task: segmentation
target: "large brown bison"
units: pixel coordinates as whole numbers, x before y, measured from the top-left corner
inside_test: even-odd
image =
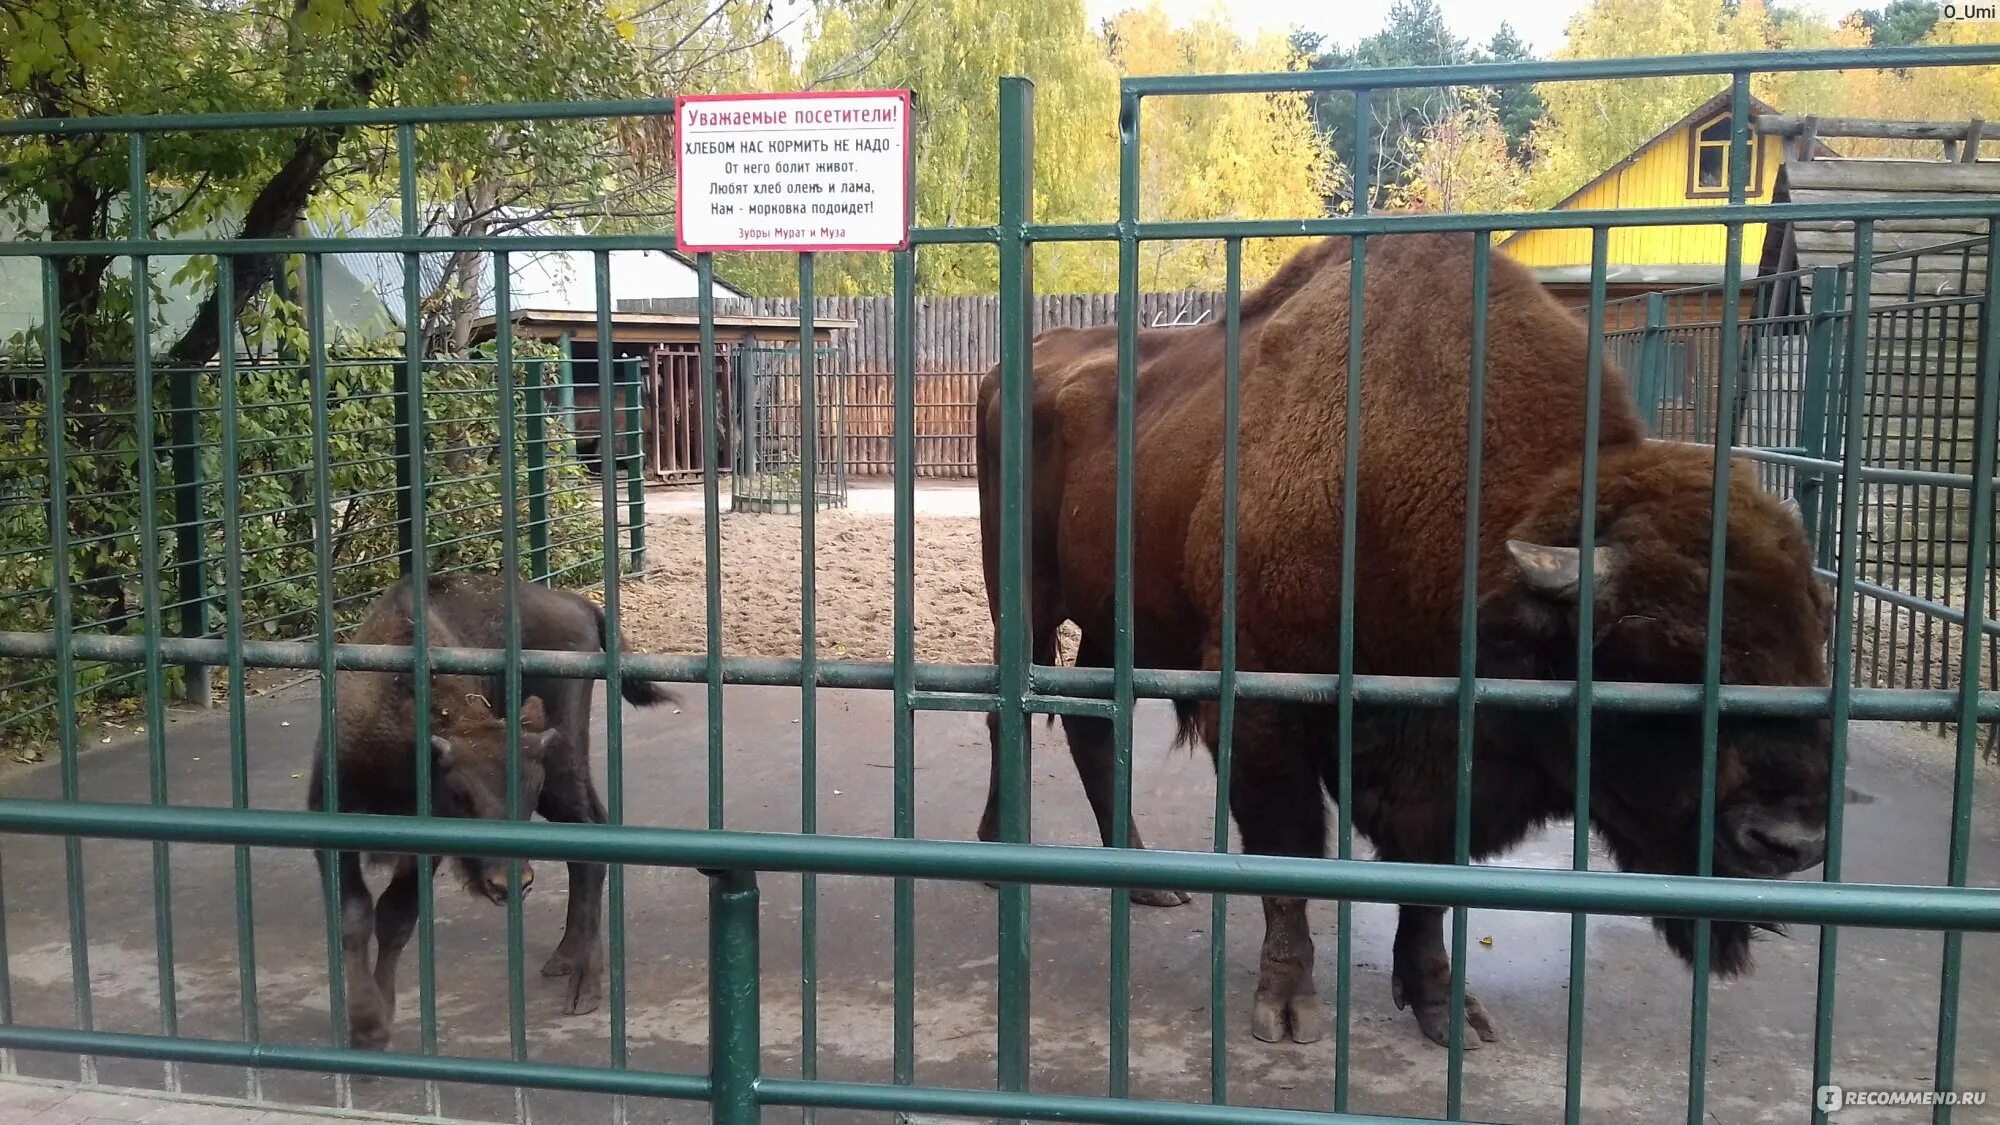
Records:
[[[1354,662],[1360,673],[1455,677],[1459,661],[1473,306],[1471,235],[1394,235],[1371,240],[1366,261]],[[1336,237],[1307,247],[1242,302],[1238,653],[1243,670],[1337,672],[1351,241]],[[1485,677],[1567,679],[1575,675],[1580,500],[1588,331],[1515,261],[1491,259],[1479,537],[1478,673]],[[1224,327],[1217,324],[1140,333],[1135,494],[1134,650],[1140,667],[1220,668]],[[1595,675],[1602,680],[1690,683],[1703,677],[1713,453],[1701,447],[1645,442],[1621,372],[1605,369],[1596,532]],[[1116,331],[1053,329],[1034,340],[1030,582],[1032,658],[1050,664],[1064,618],[1080,627],[1079,666],[1111,664],[1114,603]],[[1755,485],[1747,468],[1731,475],[1721,672],[1726,683],[1822,686],[1830,605],[1797,516]],[[1783,877],[1823,857],[1829,730],[1823,719],[1722,717],[1713,866],[1718,875]],[[1696,869],[1701,739],[1698,716],[1598,714],[1593,727],[1592,819],[1623,869],[1683,874]],[[1454,853],[1456,710],[1362,706],[1354,717],[1352,818],[1381,859],[1449,864]],[[1243,700],[1237,708],[1231,807],[1247,852],[1321,857],[1337,761],[1332,707]],[[1573,810],[1574,713],[1480,709],[1472,776],[1470,853],[1490,857]],[[1319,1039],[1326,1022],[1312,983],[1313,949],[1303,900],[1270,898],[1251,1031],[1263,1041]],[[1391,994],[1434,1042],[1447,1043],[1449,966],[1439,907],[1401,906]],[[986,582],[998,622],[998,370],[980,386],[979,463]],[[1108,845],[1110,841],[1112,725],[1102,718],[1063,717],[1069,748]],[[1752,924],[1720,921],[1712,930],[1712,968],[1725,976],[1748,968]],[[1179,704],[1182,735],[1216,747],[1218,704]],[[1683,959],[1692,959],[1693,923],[1658,919],[1654,925]],[[1497,1037],[1485,1007],[1467,995],[1468,1046]],[[993,840],[1000,768],[994,722],[994,776],[979,836]],[[1135,899],[1168,906],[1186,897],[1153,893]]]

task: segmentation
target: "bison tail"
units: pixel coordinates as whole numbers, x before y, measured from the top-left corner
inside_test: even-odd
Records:
[[[651,706],[666,703],[679,703],[679,696],[661,682],[642,679],[627,675],[621,678],[620,691],[627,702],[640,706]]]
[[[651,706],[667,703],[679,704],[679,696],[663,683],[634,676],[628,673],[620,677],[619,691],[626,701],[637,706]],[[597,622],[601,650],[608,651],[608,624],[601,608],[593,606]]]
[[[1174,704],[1177,726],[1176,736],[1173,743],[1173,749],[1178,750],[1184,747],[1192,750],[1198,745],[1200,736],[1197,704],[1193,701],[1175,700]]]

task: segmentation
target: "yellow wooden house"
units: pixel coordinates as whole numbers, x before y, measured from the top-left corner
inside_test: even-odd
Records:
[[[1725,89],[1553,206],[1555,210],[1645,209],[1717,206],[1728,203],[1731,98]],[[1607,242],[1607,293],[1612,298],[1723,281],[1726,252],[1725,229],[1717,224],[1612,228]],[[1589,229],[1516,231],[1499,244],[1505,252],[1532,269],[1563,303],[1581,306],[1588,301],[1592,238]],[[1754,144],[1746,203],[1768,203],[1784,157],[1784,138],[1753,130]],[[1745,225],[1739,260],[1746,277],[1755,274],[1765,237],[1764,224]],[[1753,120],[1779,111],[1754,97],[1748,109]]]

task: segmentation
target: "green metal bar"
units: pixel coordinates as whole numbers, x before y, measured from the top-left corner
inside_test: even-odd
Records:
[[[626,382],[631,393],[619,414],[618,436],[622,439],[619,446],[624,447],[629,443],[629,451],[618,454],[625,463],[630,547],[626,560],[627,573],[642,574],[646,565],[646,519],[644,489],[644,443],[642,434],[641,409],[643,360],[631,358],[624,363],[631,376]],[[601,422],[607,415],[600,412]]]
[[[1504,867],[1469,870],[1438,864],[1237,854],[1219,862],[1212,853],[935,840],[598,825],[302,812],[0,798],[0,831],[25,834],[269,847],[418,852],[782,873],[810,870],[826,875],[1027,883],[1087,887],[1180,888],[1198,893],[1245,894],[1565,913],[1577,910],[1637,917],[1733,918],[1749,916],[1773,922],[2000,932],[2000,889],[1743,879]]]
[[[895,460],[894,598],[893,613],[894,675],[893,737],[894,741],[893,829],[896,839],[915,839],[915,713],[911,703],[915,684],[914,603],[916,441],[915,330],[915,250],[900,252],[893,259]],[[914,882],[904,877],[894,884],[892,994],[894,1035],[892,1080],[899,1086],[915,1084],[915,1009],[914,988],[916,932]]]
[[[1961,703],[1956,689],[1855,689],[1853,717],[1858,720],[1950,721]],[[1823,716],[1829,713],[1830,688],[1724,685],[1719,698],[1723,715]],[[1351,685],[1356,702],[1385,706],[1443,708],[1458,703],[1458,678],[1356,674]],[[1701,685],[1612,682],[1593,688],[1601,709],[1652,714],[1699,713],[1704,698]],[[1335,675],[1238,671],[1237,697],[1328,706],[1339,697],[1342,681]],[[1476,693],[1479,706],[1552,712],[1575,707],[1575,684],[1566,681],[1481,679]],[[1138,698],[1198,700],[1219,698],[1219,672],[1136,668],[1133,689]],[[999,676],[993,666],[921,663],[915,669],[920,698],[924,692],[992,693]],[[708,674],[708,657],[637,653],[621,658],[621,666],[642,679],[699,684]],[[609,662],[599,654],[532,650],[522,653],[524,674],[605,680]],[[1052,667],[1036,672],[1036,686],[1052,694],[1109,700],[1113,693],[1111,670]],[[722,662],[725,685],[797,686],[800,660],[730,657]],[[821,661],[818,683],[827,688],[893,689],[893,664],[886,662]],[[336,644],[335,667],[371,671],[408,671],[412,666],[413,646]],[[264,668],[314,668],[317,648],[313,642],[243,641],[245,664]],[[143,658],[143,640],[129,636],[81,634],[67,639],[72,653],[84,659],[135,663]],[[441,672],[498,675],[503,670],[500,650],[432,648],[430,669]],[[169,661],[225,662],[229,645],[222,639],[169,638],[160,643]],[[50,634],[0,631],[0,656],[48,659],[58,646]],[[1980,722],[2000,721],[2000,690],[1980,690],[1976,709]],[[965,710],[994,710],[998,704],[967,694]]]
[[[722,662],[723,653],[719,478],[718,421],[724,434],[729,432],[729,419],[720,416],[714,316],[713,254],[703,253],[696,258],[703,437],[703,463],[705,638],[707,654],[708,795],[707,823],[712,830],[725,827],[725,758]],[[735,410],[743,406],[731,400]]]
[[[1028,501],[1032,373],[1026,338],[1031,259],[1017,232],[1032,218],[1033,154],[1033,84],[1025,79],[1004,78],[1000,90],[1000,218],[1012,236],[1000,242],[1001,514],[1000,618],[996,623],[1000,707],[998,723],[1000,841],[1025,845],[1031,838],[1028,717],[1023,706],[1032,658],[1026,578],[1029,566],[1027,505]],[[1001,1091],[1025,1091],[1029,1082],[1030,942],[1030,895],[1026,885],[1004,885],[999,888],[998,948],[997,1079]]]
[[[139,495],[139,570],[150,579],[140,582],[142,636],[145,643],[144,704],[150,802],[158,807],[169,803],[166,754],[166,681],[159,641],[163,633],[160,540],[157,506],[159,495],[154,375],[151,359],[150,259],[137,255],[130,260],[136,478]],[[153,884],[156,968],[162,1034],[169,1037],[178,1033],[178,1004],[175,969],[171,873],[167,845],[156,841],[151,848]],[[150,230],[146,137],[138,133],[130,137],[128,203],[134,237]],[[169,1063],[165,1074],[167,1090],[177,1092],[181,1085],[177,1066]]]
[[[814,255],[802,252],[798,259],[800,291],[799,314],[800,437],[801,541],[801,832],[808,835],[817,833],[817,738],[818,732],[816,604],[816,519],[819,502],[819,444],[821,439],[816,354],[814,346]],[[801,873],[800,896],[801,1077],[808,1082],[818,1078],[817,876],[812,872]],[[808,1110],[805,1125],[811,1125],[816,1116]]]
[[[397,367],[393,389],[397,411],[396,436],[399,566],[411,583],[412,698],[415,721],[414,746],[429,747],[432,731],[431,667],[428,657],[428,603],[430,565],[427,445],[423,401],[423,289],[418,247],[403,255],[403,363]],[[426,1055],[439,1052],[435,946],[435,878],[430,856],[418,856],[415,864],[418,893],[417,931],[419,1032],[420,1048]],[[420,230],[415,131],[406,123],[396,129],[401,234],[414,239]],[[413,754],[416,816],[427,819],[434,814],[432,756],[426,753]],[[441,1092],[434,1083],[425,1083],[426,1110],[434,1116],[442,1112]]]
[[[1765,73],[1989,64],[2000,59],[2000,52],[1959,47],[1928,46],[1913,48],[1830,49],[1548,61],[1227,74],[1123,77],[1120,84],[1124,94],[1144,96],[1267,93],[1310,90],[1389,89],[1451,85],[1493,86],[1553,81]]]
[[[276,1044],[254,1044],[223,1040],[51,1029],[22,1026],[0,1026],[0,1046],[18,1045],[28,1049],[65,1052],[94,1051],[112,1057],[163,1059],[202,1065],[264,1067],[353,1076],[459,1082],[495,1086],[527,1084],[543,1089],[639,1095],[668,1098],[706,1099],[710,1086],[705,1076],[650,1072],[622,1072],[599,1068],[541,1063],[518,1064],[506,1059],[481,1059]]]
[[[247,702],[241,643],[244,634],[241,454],[235,346],[223,345],[218,354],[220,455],[223,468],[221,497],[224,587],[224,626],[228,649],[227,688],[231,809],[249,809]],[[261,1042],[250,852],[246,846],[233,848],[233,873],[239,1001],[243,1039],[252,1045]],[[236,313],[232,301],[217,304],[218,338],[233,342],[236,332]],[[219,292],[233,292],[234,259],[225,255],[216,260],[216,284]],[[246,1094],[253,1101],[262,1100],[261,1073],[252,1066],[246,1070]]]
[[[332,560],[331,455],[324,322],[323,258],[316,253],[306,256],[304,294],[311,410],[314,535],[314,586],[318,603],[315,629],[320,712],[320,752],[323,756],[325,802],[328,809],[341,809],[340,798],[334,649],[336,612]],[[340,865],[336,854],[325,867],[326,925],[331,1043],[337,1046],[348,1041],[343,929],[344,903]],[[336,1094],[342,1108],[352,1107],[351,1088],[344,1077],[336,1077]]]
[[[1737,409],[1743,225],[1731,222],[1725,226],[1725,254],[1716,397],[1714,477],[1712,485],[1708,596],[1704,664],[1700,808],[1697,843],[1697,873],[1707,876],[1713,869],[1718,744],[1720,721],[1721,654],[1727,551],[1729,493]],[[1687,1118],[1689,1125],[1701,1125],[1706,1117],[1707,1038],[1710,989],[1709,973],[1712,931],[1707,921],[1699,919],[1694,928]],[[1733,76],[1729,177],[1730,203],[1742,204],[1750,174],[1750,146],[1758,142],[1748,129],[1750,89],[1748,72],[1739,71]]]
[[[1869,372],[1861,357],[1866,355],[1868,286],[1857,287],[1848,327],[1853,339],[1844,356],[1842,390],[1845,411],[1837,541],[1825,546],[1838,551],[1834,632],[1826,852],[1821,873],[1824,883],[1840,883],[1842,878],[1846,776],[1853,693],[1854,631],[1862,491],[1853,472],[1862,462],[1862,443],[1845,437],[1859,433],[1864,422]],[[1820,926],[1814,1026],[1813,1084],[1816,1088],[1832,1083],[1833,1022],[1836,1002],[1838,930],[1832,925]],[[1874,228],[1863,222],[1855,227],[1854,263],[1863,278],[1873,273]],[[1828,1115],[1815,1104],[1812,1113],[1813,1125],[1826,1125]]]
[[[623,742],[624,697],[618,687],[623,681],[624,658],[620,620],[620,586],[617,563],[619,547],[617,476],[618,458],[601,451],[602,579],[604,590],[604,661],[606,672],[606,800],[609,825],[624,825]],[[623,864],[613,864],[607,874],[611,1046],[612,1066],[622,1071],[629,1063],[626,963],[624,873]],[[615,402],[612,355],[614,338],[608,252],[594,253],[597,362],[601,430],[605,429],[608,412]]]
[[[2000,317],[1995,315],[1992,294],[2000,290],[2000,267],[1994,259],[2000,237],[1989,231],[1984,294],[1988,295],[1980,330],[1976,427],[1973,454],[1974,484],[1971,508],[1965,612],[1969,627],[1961,647],[1959,685],[1961,704],[1957,718],[1954,785],[1947,881],[1952,887],[1964,887],[1968,879],[1978,734],[1973,698],[1980,680],[1981,643],[1976,640],[1985,619],[1985,597],[1991,558],[1995,490],[1990,478],[1995,461],[1996,431],[2000,426]],[[1955,1089],[1959,1030],[1963,933],[1949,930],[1944,934],[1934,1084],[1934,1089],[1943,1093]],[[1932,1111],[1935,1125],[1949,1125],[1953,1106],[1939,1103]]]
[[[174,489],[177,584],[181,635],[193,637],[206,636],[212,601],[202,506],[202,479],[197,410],[199,372],[177,369],[168,376],[171,444],[170,461]],[[182,698],[204,709],[213,705],[209,668],[202,665],[183,666]],[[224,351],[231,350],[232,337],[223,335]],[[136,235],[136,217],[146,211],[134,206]],[[144,276],[135,263],[134,278]],[[139,137],[133,137],[135,151],[139,146]]]
[[[1123,1125],[1427,1125],[1429,1119],[1340,1114],[1264,1108],[1187,1104],[1145,1099],[1125,1099],[1043,1094],[1004,1094],[982,1091],[931,1088],[913,1089],[855,1083],[799,1083],[768,1079],[759,1086],[765,1104],[774,1106],[812,1103],[829,1108],[883,1110],[909,1115],[938,1115],[958,1119],[988,1119],[1003,1116],[1028,1120]]]
[[[1800,440],[1804,456],[1818,460],[1825,459],[1827,394],[1837,342],[1834,320],[1837,310],[1835,289],[1837,269],[1822,266],[1813,272],[1806,364],[1801,395]],[[1802,472],[1797,475],[1795,491],[1803,524],[1819,546],[1820,512],[1826,481],[1824,472]]]
[[[510,260],[505,252],[492,258],[496,370],[496,424],[501,464],[499,495],[503,613],[504,669],[502,677],[505,764],[504,793],[508,819],[525,822],[532,810],[524,807],[521,789],[522,757],[520,714],[522,707],[522,624],[516,583],[520,572],[518,530],[515,387]],[[523,895],[525,870],[520,858],[508,859],[506,913],[508,1034],[510,1055],[516,1063],[526,1062]],[[526,1089],[517,1085],[513,1090],[517,1122],[526,1123],[529,1117]]]
[[[1359,455],[1362,433],[1362,359],[1365,318],[1366,238],[1356,236],[1351,245],[1348,295],[1349,323],[1344,403],[1338,658],[1336,689],[1336,857],[1347,861],[1353,856],[1353,745],[1355,709],[1358,697],[1355,657],[1355,616],[1358,593],[1357,569]],[[1352,983],[1352,908],[1344,899],[1336,904],[1335,967],[1335,1041],[1332,1109],[1336,1112],[1347,1111],[1350,1094]],[[1373,116],[1372,90],[1365,87],[1354,90],[1355,149],[1353,207],[1356,218],[1365,216],[1369,210]]]
[[[60,793],[64,801],[80,801],[77,685],[68,498],[68,424],[65,398],[69,386],[63,370],[64,327],[62,321],[59,277],[54,259],[42,260],[44,349],[47,377],[45,388],[48,453],[49,531],[53,576],[51,595],[54,635],[51,639],[56,672]],[[64,871],[75,1024],[81,1031],[93,1030],[91,986],[81,840],[73,836],[64,838]],[[82,1082],[96,1082],[96,1059],[84,1054],[79,1063]]]
[[[1216,792],[1213,824],[1215,853],[1228,853],[1238,648],[1237,619],[1238,503],[1240,487],[1240,357],[1242,241],[1225,242],[1225,344],[1224,367],[1221,677],[1216,758]],[[1228,1102],[1228,1053],[1226,993],[1228,900],[1216,895],[1212,900],[1210,951],[1210,986],[1211,1042],[1210,1079],[1212,1104],[1222,1105]]]
[[[1279,92],[1362,88],[1390,89],[1450,85],[1493,85],[1553,81],[1859,69],[1962,66],[2000,64],[2000,49],[1984,44],[1756,52],[1387,68],[1347,71],[1290,71],[1203,76],[1156,76],[1125,78],[1121,83],[1124,93],[1142,96]],[[669,97],[600,101],[499,103],[482,105],[373,107],[332,110],[167,114],[0,121],[0,136],[77,136],[134,133],[196,133],[343,126],[426,125],[671,116],[676,102]]]
[[[711,1118],[715,1125],[753,1125],[761,1119],[759,1091],[760,1054],[759,965],[759,894],[754,872],[733,869],[704,872],[710,876],[710,1082],[713,1093]]]
[[[1475,731],[1474,681],[1477,675],[1478,580],[1485,413],[1485,354],[1487,345],[1491,234],[1475,235],[1472,266],[1472,315],[1467,423],[1467,460],[1459,649],[1458,755],[1454,815],[1454,863],[1462,867],[1470,865],[1471,801]],[[1466,910],[1453,909],[1446,1101],[1447,1119],[1462,1117],[1465,1016]]]
[[[1596,580],[1594,547],[1597,537],[1598,470],[1604,371],[1604,336],[1609,229],[1593,228],[1589,304],[1584,438],[1580,466],[1581,491],[1578,542],[1581,565],[1577,604],[1577,653],[1576,750],[1573,781],[1574,801],[1571,870],[1589,870],[1591,767]],[[1587,916],[1577,912],[1571,916],[1569,980],[1565,1054],[1565,1125],[1579,1125],[1581,1115],[1588,935]]]
[[[1572,229],[1601,225],[1632,227],[1715,225],[1730,222],[1769,223],[1907,219],[1990,218],[2000,213],[2000,204],[1985,198],[1930,200],[1905,199],[1859,203],[1775,203],[1687,207],[1513,212],[1386,213],[1370,218],[1343,216],[1304,219],[1155,221],[1136,223],[1130,235],[1140,241],[1183,241],[1419,232]],[[333,252],[359,254],[538,252],[659,251],[672,241],[656,235],[495,235],[491,236],[345,237],[334,239],[221,239],[79,240],[59,242],[0,242],[0,257],[68,258],[107,254],[169,256]],[[1028,242],[1114,241],[1120,236],[1117,224],[1030,224],[1021,235]],[[996,227],[945,231],[934,229],[913,231],[916,244],[994,244],[1001,238]]]
[[[413,480],[422,470],[413,463],[423,458],[421,397],[422,365],[422,287],[420,261],[414,247],[403,256],[405,350],[404,363],[397,367],[394,388],[398,409],[395,433],[395,446],[399,564],[403,573],[415,573],[417,525],[425,513]],[[396,130],[402,237],[413,238],[419,235],[417,179],[413,128],[403,123]]]
[[[1135,557],[1136,417],[1138,410],[1138,243],[1129,232],[1139,219],[1141,118],[1138,98],[1121,98],[1120,226],[1126,235],[1119,240],[1117,388],[1115,475],[1114,599],[1113,649],[1114,691],[1112,814],[1109,847],[1126,848],[1131,830],[1131,770],[1135,651],[1133,589]],[[1110,904],[1109,1095],[1117,1099],[1129,1093],[1130,902],[1128,894],[1114,890]]]
[[[523,436],[528,459],[527,467],[529,554],[529,578],[538,583],[550,581],[551,560],[549,540],[550,532],[549,495],[547,468],[546,365],[538,360],[527,365],[527,377],[523,385],[525,432]],[[511,436],[502,439],[512,442]]]

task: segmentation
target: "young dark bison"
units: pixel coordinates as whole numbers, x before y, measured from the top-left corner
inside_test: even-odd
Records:
[[[1604,370],[1595,543],[1578,542],[1589,328],[1508,257],[1491,259],[1478,557],[1478,670],[1483,677],[1573,678],[1581,548],[1596,560],[1595,675],[1601,680],[1689,683],[1702,680],[1710,543],[1712,450],[1646,441],[1619,370]],[[1367,243],[1355,618],[1357,672],[1451,677],[1458,673],[1472,332],[1471,234],[1372,237]],[[1337,671],[1351,241],[1334,237],[1304,249],[1242,303],[1238,643],[1241,669],[1323,674]],[[1221,323],[1140,333],[1135,496],[1134,650],[1140,667],[1220,668],[1224,335]],[[1047,331],[1034,341],[1030,591],[1033,659],[1053,661],[1057,626],[1067,617],[1081,628],[1080,666],[1111,664],[1114,596],[1116,332],[1104,329]],[[1830,605],[1800,523],[1738,466],[1729,498],[1721,672],[1726,683],[1823,686]],[[1714,871],[1725,876],[1778,877],[1815,865],[1823,855],[1830,729],[1822,719],[1724,716],[1720,725]],[[1697,716],[1598,714],[1593,730],[1592,818],[1624,870],[1683,874],[1696,868],[1701,741]],[[1452,862],[1458,728],[1454,708],[1359,707],[1353,741],[1353,822],[1384,860]],[[1244,700],[1237,709],[1231,808],[1248,852],[1322,856],[1336,765],[1332,707]],[[1573,712],[1479,710],[1472,777],[1471,855],[1490,857],[1573,809]],[[1311,1041],[1325,1033],[1303,900],[1266,899],[1266,932],[1250,1030],[1260,1039]],[[1434,1042],[1447,1042],[1449,969],[1439,907],[1403,905],[1394,946],[1392,994]],[[998,370],[980,386],[979,462],[986,582],[998,597]],[[1071,754],[1109,844],[1112,729],[1107,719],[1064,717]],[[1728,920],[1714,925],[1712,967],[1722,975],[1747,969],[1752,926]],[[1183,734],[1215,747],[1219,709],[1214,702],[1180,707]],[[1497,1037],[1486,1008],[1468,995],[1469,1046]],[[1670,947],[1690,958],[1693,924],[1657,921]],[[993,839],[999,768],[996,728],[993,780],[980,837]],[[1185,896],[1147,894],[1139,900],[1171,905]]]
[[[335,675],[339,810],[403,816],[416,813],[415,707],[411,674],[343,671]],[[378,900],[370,894],[358,853],[342,852],[340,865],[347,1008],[353,1046],[385,1048],[394,1018],[396,963],[417,922],[418,888],[414,856],[369,857],[393,865],[389,882]],[[431,678],[432,814],[507,820],[505,688],[499,678],[436,673]],[[589,722],[595,681],[522,675],[519,791],[523,810],[553,821],[604,823],[607,815],[590,773]],[[568,977],[566,1012],[588,1013],[599,1003],[602,967],[599,937],[604,870],[600,864],[571,863],[565,932],[542,974]],[[432,580],[427,597],[427,645],[434,647],[504,648],[505,592],[497,575]],[[516,581],[523,649],[594,652],[604,646],[605,622],[599,607],[574,593]],[[405,578],[374,602],[353,643],[409,646],[413,637],[411,583]],[[512,893],[505,861],[460,855],[454,861],[467,891],[503,905]],[[661,684],[626,676],[620,693],[635,705],[655,705],[675,698]],[[314,756],[307,807],[324,810],[324,755]],[[533,868],[523,863],[521,893],[532,888]],[[373,967],[368,961],[371,934],[378,943]],[[317,853],[323,874],[329,855]]]

